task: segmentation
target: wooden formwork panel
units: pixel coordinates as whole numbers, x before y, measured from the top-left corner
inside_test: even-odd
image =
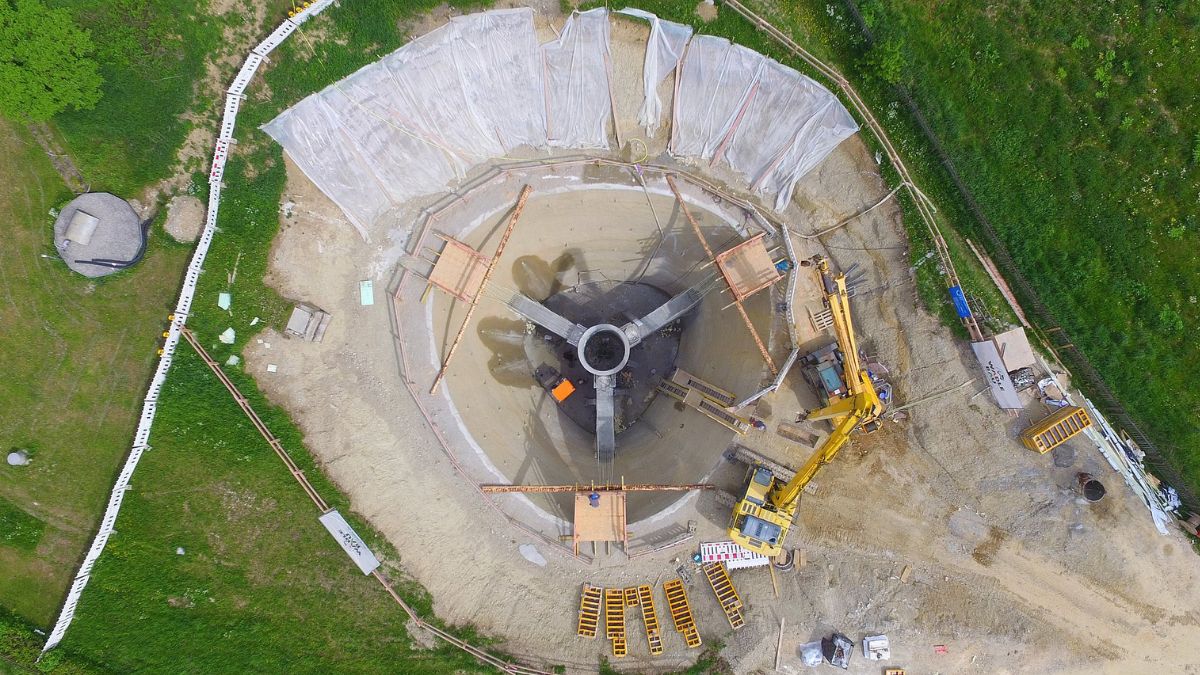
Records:
[[[598,630],[601,600],[601,589],[585,584],[581,596],[579,614],[577,626],[577,636],[589,638],[595,638]]]
[[[605,588],[604,596],[605,634],[610,640],[618,637],[625,639],[625,625],[624,621],[625,605],[623,589],[617,589]]]
[[[653,598],[652,588],[648,585],[641,585],[636,588],[638,599],[647,636],[649,648],[652,655],[658,655],[663,653],[661,631]]]
[[[614,657],[619,658],[623,657],[627,655],[627,644],[624,636],[612,638],[612,653]]]

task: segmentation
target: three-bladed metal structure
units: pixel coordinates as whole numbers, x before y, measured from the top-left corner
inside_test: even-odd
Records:
[[[630,350],[648,337],[668,326],[698,305],[707,293],[720,285],[718,277],[711,275],[672,298],[643,317],[635,319],[621,326],[606,323],[585,327],[562,316],[538,302],[519,292],[514,293],[506,303],[514,312],[564,340],[576,349],[580,363],[594,378],[596,417],[596,457],[603,463],[610,463],[615,453],[615,375],[623,369],[628,361]]]

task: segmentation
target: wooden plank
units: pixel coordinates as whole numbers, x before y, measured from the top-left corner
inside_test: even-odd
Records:
[[[529,185],[525,185],[519,196],[512,215],[498,245],[495,253],[492,257],[478,289],[468,309],[461,326],[444,359],[441,367],[430,389],[431,394],[435,393],[445,375],[456,350],[467,330],[468,325],[482,295],[484,288],[489,280],[498,262],[527,201],[528,196],[532,189]]]

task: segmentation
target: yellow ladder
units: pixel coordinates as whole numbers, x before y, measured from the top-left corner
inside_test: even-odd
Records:
[[[650,585],[639,585],[636,590],[646,632],[650,651],[652,655],[658,655],[663,653],[662,637],[653,598],[652,589]]]
[[[612,642],[613,657],[622,657],[626,655],[626,632],[624,619],[625,607],[624,593],[622,589],[605,588],[604,596],[605,634]]]
[[[701,646],[701,641],[695,623],[694,617],[682,580],[674,579],[664,583],[664,588],[670,613],[672,617],[676,630],[682,634],[689,648],[695,648]]]
[[[743,605],[738,594],[731,581],[726,565],[722,562],[711,562],[703,565],[703,570],[732,628],[736,630],[745,625],[741,612]]]
[[[601,589],[584,583],[581,599],[577,627],[577,636],[595,639],[598,628],[601,598]]]

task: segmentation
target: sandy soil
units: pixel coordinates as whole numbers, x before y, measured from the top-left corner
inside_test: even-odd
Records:
[[[175,240],[181,242],[194,242],[199,236],[203,228],[205,215],[205,206],[198,198],[188,195],[179,195],[172,198],[167,205],[167,216],[164,225],[164,230]]]
[[[1200,672],[1193,650],[1200,623],[1200,562],[1180,535],[1158,536],[1144,508],[1086,443],[1076,443],[1077,460],[1063,469],[1019,446],[1015,433],[1041,412],[1033,408],[1014,420],[995,408],[979,381],[970,351],[917,305],[899,212],[890,204],[816,241],[803,237],[877,202],[888,191],[860,138],[848,140],[798,186],[795,202],[784,215],[804,251],[826,251],[842,269],[858,262],[867,275],[852,305],[864,348],[888,366],[900,403],[967,382],[953,394],[913,407],[908,420],[858,438],[820,473],[789,544],[804,551],[805,566],[778,576],[779,597],[765,568],[733,573],[747,607],[747,628],[733,634],[701,577],[688,586],[704,641],[724,641],[723,655],[738,673],[771,671],[781,619],[785,619],[781,670],[798,672],[797,645],[837,629],[856,639],[883,631],[892,638],[893,664],[918,672]],[[573,637],[580,583],[627,586],[665,581],[690,554],[690,547],[628,560],[617,551],[586,564],[512,527],[459,473],[404,386],[383,291],[390,274],[388,246],[365,243],[328,200],[290,164],[286,199],[295,203],[275,243],[269,282],[286,296],[321,306],[335,317],[322,344],[305,343],[270,334],[246,351],[246,362],[272,400],[290,410],[324,469],[350,496],[354,506],[396,544],[402,559],[393,562],[431,591],[438,615],[451,622],[468,622],[503,640],[501,647],[536,664],[567,664],[572,670],[593,671],[608,644]],[[814,399],[798,374],[755,411],[770,427],[743,440],[796,465],[806,454],[772,432]],[[695,659],[677,634],[666,630],[666,655],[650,659],[637,619],[630,619],[630,654],[619,667],[642,672],[670,669]],[[721,541],[728,510],[707,493],[687,503],[698,541]],[[1097,505],[1083,504],[1073,489],[1075,472],[1084,470],[1105,479],[1110,495]],[[357,281],[376,279],[376,305],[358,305]],[[729,466],[712,479],[734,490],[741,472]],[[531,544],[546,560],[545,567],[531,563],[517,548]],[[851,672],[880,672],[858,654]],[[493,414],[519,414],[516,396]],[[614,30],[614,51],[630,47]]]

